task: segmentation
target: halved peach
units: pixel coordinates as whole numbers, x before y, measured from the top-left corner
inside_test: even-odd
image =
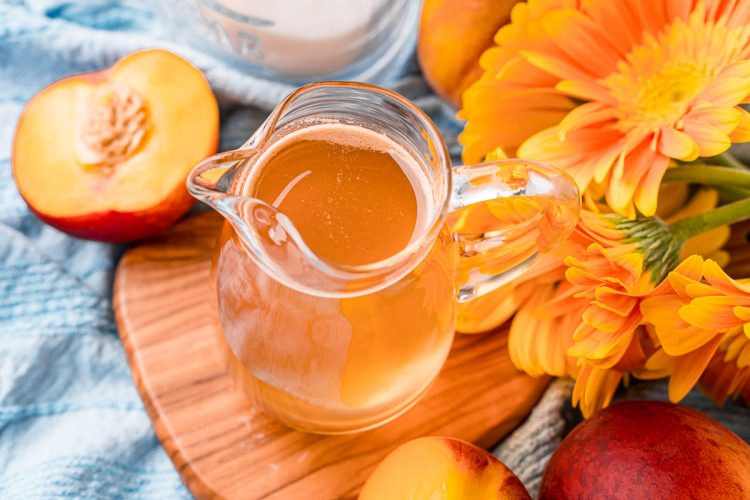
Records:
[[[528,492],[518,478],[503,463],[486,451],[463,440],[447,437],[425,437],[412,440],[395,449],[378,465],[361,490],[359,500],[402,500],[420,499],[451,500],[471,499],[475,500],[506,499],[521,500],[530,499]]]
[[[13,144],[12,163],[13,175],[20,193],[29,206],[41,219],[64,232],[78,237],[113,242],[125,242],[154,235],[172,224],[189,209],[193,202],[185,187],[186,176],[192,167],[215,151],[218,143],[219,118],[217,102],[203,74],[183,58],[165,50],[151,49],[128,54],[107,70],[67,77],[52,84],[35,95],[26,106],[18,123]]]

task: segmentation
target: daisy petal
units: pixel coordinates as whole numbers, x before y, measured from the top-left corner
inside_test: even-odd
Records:
[[[700,234],[690,239],[684,244],[680,254],[680,258],[685,258],[688,256],[696,254],[710,256],[715,259],[716,257],[715,252],[717,248],[723,246],[730,237],[731,231],[728,226],[722,226]]]
[[[533,65],[563,80],[568,79],[579,79],[583,80],[590,79],[591,75],[582,70],[569,61],[564,60],[551,54],[529,50],[523,50],[519,52]]]
[[[604,77],[612,72],[621,56],[609,43],[600,26],[583,13],[572,8],[551,11],[545,15],[541,22],[544,29],[558,46],[563,51],[574,61],[586,61],[586,68],[595,77]]]
[[[700,348],[718,336],[722,336],[713,331],[687,326],[679,332],[671,332],[671,334],[667,334],[663,331],[659,338],[666,353],[672,356],[681,356]]]
[[[608,89],[595,81],[589,80],[562,80],[554,86],[558,91],[575,98],[587,101],[595,101],[610,104],[616,104],[616,99],[610,94]]]
[[[616,389],[622,378],[622,373],[616,370],[595,368],[596,367],[585,367],[581,369],[581,374],[576,382],[574,390],[574,396],[577,394],[582,414],[587,418],[597,410],[605,407],[610,403]]]
[[[750,79],[744,78],[729,77],[715,80],[698,96],[699,99],[710,102],[715,106],[726,107],[732,107],[737,105],[744,101],[750,93]]]
[[[558,130],[562,141],[564,140],[567,133],[572,130],[593,125],[612,119],[615,114],[615,108],[598,103],[587,103],[573,109],[560,123]]]
[[[702,271],[703,275],[710,285],[727,293],[742,295],[747,297],[750,296],[750,284],[732,279],[726,273],[716,262],[709,259],[705,261],[702,267]]]
[[[675,272],[670,272],[667,279],[669,284],[680,297],[687,301],[691,300],[693,298],[687,292],[687,288],[691,285],[696,283],[696,279],[700,280],[700,274],[697,278],[689,277],[684,274]],[[690,258],[700,258],[700,256],[695,255]]]
[[[651,356],[646,362],[642,369],[636,371],[636,376],[639,378],[649,380],[663,378],[670,375],[673,369],[674,358],[666,354],[663,349],[659,349],[651,355]]]
[[[667,157],[674,158],[684,161],[694,161],[699,155],[699,151],[697,146],[690,136],[671,127],[662,127],[660,131],[658,146],[659,152]]]
[[[727,134],[716,127],[708,124],[691,120],[685,123],[684,132],[690,136],[698,147],[701,156],[715,156],[724,152],[731,146],[731,142]]]
[[[665,6],[667,11],[666,19],[681,19],[684,23],[688,19],[690,12],[692,6],[691,6],[690,2],[686,2],[682,0],[671,0],[667,1]]]
[[[619,2],[595,0],[584,0],[583,5],[586,10],[594,21],[601,26],[607,26],[606,33],[612,45],[624,56],[631,50],[634,45],[640,43],[642,36],[642,29],[639,25],[634,13],[628,4],[624,2]],[[615,18],[619,22],[612,22]]]
[[[739,108],[731,107],[702,107],[692,111],[686,116],[685,123],[695,120],[712,126],[727,134],[734,130],[739,124],[742,118],[742,114]]]
[[[645,177],[641,181],[634,195],[634,202],[637,209],[645,216],[651,216],[655,214],[658,201],[658,193],[660,184],[669,164],[669,160],[666,156],[660,155],[655,155],[651,163],[651,167]]]
[[[722,69],[717,78],[726,78],[728,77],[745,79],[750,77],[750,60],[743,60],[741,61],[735,62],[728,65]]]
[[[693,300],[688,304],[679,309],[678,313],[681,318],[689,324],[698,328],[709,330],[720,331],[729,329],[737,326],[742,323],[733,313],[733,309],[737,301],[735,297],[727,296],[710,296],[708,297],[699,297]]]
[[[670,224],[685,218],[703,213],[717,206],[719,199],[719,194],[715,189],[703,187],[697,190],[693,196],[687,201],[683,200],[680,208],[668,217],[664,217],[664,221]],[[681,184],[675,184],[678,186]]]
[[[736,306],[733,310],[734,314],[741,320],[746,322],[750,322],[750,307],[742,306]]]
[[[741,111],[741,119],[737,127],[731,132],[729,136],[732,142],[750,142],[750,113],[744,109],[740,108],[736,108]]]
[[[639,18],[639,24],[646,30],[654,34],[658,33],[667,23],[664,1],[647,1],[645,2],[635,2],[629,3],[633,8]]]
[[[558,83],[559,79],[550,74],[540,70],[529,63],[524,58],[516,56],[511,58],[505,63],[501,65],[493,65],[492,68],[502,68],[494,75],[494,79],[501,80],[510,84],[519,85],[530,86],[542,88],[552,88]],[[485,63],[490,64],[490,60]]]
[[[675,365],[669,381],[669,400],[676,403],[682,400],[695,385],[719,346],[722,339],[718,336],[702,348],[689,354],[682,356],[675,360]]]

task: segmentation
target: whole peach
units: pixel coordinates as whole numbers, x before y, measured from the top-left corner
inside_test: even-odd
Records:
[[[493,39],[499,28],[508,22],[512,8],[520,0],[424,0],[422,9],[417,51],[421,68],[426,79],[436,93],[456,107],[460,107],[462,93],[483,74],[479,60],[482,53],[494,44]]]
[[[750,499],[750,446],[720,424],[693,410],[664,402],[644,401],[630,401],[617,404],[601,411],[579,425],[565,438],[547,466],[540,489],[540,500],[565,499],[711,499]]]

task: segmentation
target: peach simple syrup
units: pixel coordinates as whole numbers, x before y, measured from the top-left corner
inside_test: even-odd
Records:
[[[425,259],[401,279],[379,291],[350,298],[324,298],[293,289],[268,276],[247,258],[231,227],[225,223],[215,264],[219,304],[231,373],[254,402],[269,413],[294,426],[311,431],[342,432],[365,428],[385,421],[403,411],[423,393],[442,366],[452,342],[454,319],[454,247],[445,227]],[[435,208],[428,178],[415,158],[387,136],[354,125],[320,124],[294,131],[275,142],[258,158],[242,189],[246,195],[261,199],[287,215],[308,247],[319,257],[333,263],[352,265],[373,264],[393,256],[423,234],[433,217]]]

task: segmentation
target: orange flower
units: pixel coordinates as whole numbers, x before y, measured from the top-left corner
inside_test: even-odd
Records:
[[[731,259],[728,264],[720,262],[725,270],[730,276],[741,277],[741,278],[750,277],[750,221],[746,221],[741,223],[732,225],[730,236],[723,249],[731,255]]]
[[[608,406],[623,378],[623,373],[617,370],[597,368],[589,365],[582,365],[578,372],[575,385],[573,391],[572,400],[573,406],[580,406],[582,413],[586,419],[597,409],[604,408]]]
[[[577,229],[566,244],[565,257],[546,283],[536,282],[537,286],[517,313],[511,325],[509,344],[512,361],[520,368],[533,375],[547,373],[558,376],[570,375],[577,379],[573,397],[585,416],[609,403],[624,374],[645,362],[639,301],[654,289],[654,274],[672,261],[651,260],[649,252],[644,252],[643,241],[661,241],[676,261],[678,249],[671,244],[669,229],[656,219],[642,220],[635,224],[619,216],[584,211]]]
[[[580,259],[571,256],[565,259],[567,267],[566,278],[572,285],[568,292],[573,297],[586,299],[588,305],[582,316],[582,321],[574,333],[574,343],[569,350],[569,354],[586,361],[593,366],[610,369],[618,363],[634,340],[635,331],[642,321],[639,306],[640,300],[653,290],[655,281],[651,271],[644,265],[644,254],[639,250],[637,242],[625,243],[626,234],[616,229],[614,225],[608,227],[598,221],[588,221],[583,219],[582,227],[595,241],[588,246],[586,258]],[[598,232],[588,229],[596,223],[601,226]]]
[[[726,354],[724,361],[736,359],[738,368],[750,366],[750,349],[744,350],[745,341],[750,338],[750,284],[731,279],[714,260],[705,260],[696,255],[684,260],[651,295],[640,305],[643,316],[653,325],[657,343],[660,347],[649,359],[638,376],[646,379],[670,375],[669,398],[676,402],[683,398],[697,382],[722,345]],[[744,338],[737,337],[741,331]]]
[[[530,282],[555,280],[562,278],[561,263],[569,248],[567,244],[549,239],[549,235],[557,232],[547,230],[552,226],[565,223],[561,217],[576,217],[577,213],[555,209],[545,197],[517,196],[469,205],[449,214],[448,223],[453,233],[460,235],[456,238],[460,250],[464,255],[457,273],[457,282],[463,285],[476,270],[488,275],[500,274],[524,262],[535,264],[525,269],[519,276],[497,290],[458,305],[457,330],[464,333],[475,333],[487,331],[502,324],[515,313],[520,304],[525,303],[535,288]],[[501,250],[490,253],[474,251],[477,234],[502,239]],[[488,155],[488,160],[504,160],[503,151],[495,150]],[[497,227],[503,227],[502,236]],[[468,255],[475,252],[474,258]]]
[[[727,335],[720,346],[717,352],[707,366],[699,382],[699,387],[719,405],[723,405],[728,396],[736,397],[742,395],[746,401],[750,403],[750,340],[741,330],[737,329],[732,333]]]
[[[566,243],[564,248],[547,257],[539,266],[545,266],[548,270],[541,277],[519,285],[513,294],[524,298],[512,321],[508,340],[510,357],[515,366],[533,376],[545,374],[556,376],[575,376],[577,372],[576,360],[567,353],[573,341],[573,333],[580,321],[581,316],[587,304],[582,300],[572,297],[568,293],[570,285],[564,278],[565,268],[563,261],[565,255],[578,254],[586,250],[578,235],[574,234]],[[551,302],[555,302],[555,307],[548,307]]]
[[[579,227],[583,237],[591,239],[583,258],[570,256],[565,259],[567,280],[570,284],[567,294],[585,305],[573,335],[573,342],[567,353],[576,358],[579,368],[572,402],[579,405],[585,417],[609,403],[624,374],[638,366],[644,361],[644,335],[640,326],[643,320],[640,310],[640,301],[652,291],[665,269],[669,269],[677,258],[677,249],[667,227],[655,219],[632,222],[618,216],[584,213]],[[650,245],[657,242],[666,258],[658,258]]]
[[[660,182],[672,159],[688,161],[721,153],[733,142],[750,141],[750,114],[738,106],[750,95],[750,8],[747,2],[727,0],[532,0],[514,7],[510,24],[502,28],[494,38],[498,46],[488,49],[480,59],[485,74],[465,92],[460,116],[468,121],[462,136],[465,162],[476,162],[498,146],[510,153],[546,161],[568,170],[583,188],[596,184],[595,190],[605,193],[608,205],[616,212],[634,218],[636,209],[646,216],[655,214]]]
[[[676,265],[679,242],[674,241],[668,228],[657,219],[650,218],[633,221],[611,214],[599,214],[585,210],[577,229],[561,250],[544,261],[546,273],[530,282],[518,283],[515,289],[521,292],[516,301],[521,304],[511,325],[509,344],[511,358],[516,366],[532,375],[549,374],[557,376],[570,375],[577,379],[572,400],[586,416],[609,403],[617,387],[628,374],[641,368],[655,348],[646,329],[639,305],[669,270]],[[718,200],[716,191],[702,188],[690,196],[686,185],[674,184],[664,190],[664,195],[660,200],[659,213],[667,220],[673,222],[713,208]],[[726,255],[718,250],[728,237],[729,231],[725,226],[690,239],[682,247],[726,260]]]
[[[586,415],[608,404],[618,385],[632,372],[640,369],[655,348],[644,326],[639,303],[677,262],[679,242],[674,241],[670,229],[657,218],[643,218],[633,221],[614,214],[602,214],[590,210],[584,212],[577,228],[570,238],[522,276],[497,290],[459,306],[458,331],[477,332],[492,329],[513,316],[508,343],[511,358],[516,367],[532,375],[570,376],[577,379],[574,400]],[[658,212],[664,221],[671,223],[713,209],[718,201],[716,190],[702,188],[691,193],[686,184],[664,185]],[[526,199],[515,205],[491,207],[472,206],[452,219],[455,229],[496,227],[498,218],[506,223],[527,220]],[[682,254],[688,250],[725,261],[727,256],[720,249],[729,236],[729,228],[719,227],[688,240],[682,247]],[[607,208],[595,204],[591,208],[602,211]]]

